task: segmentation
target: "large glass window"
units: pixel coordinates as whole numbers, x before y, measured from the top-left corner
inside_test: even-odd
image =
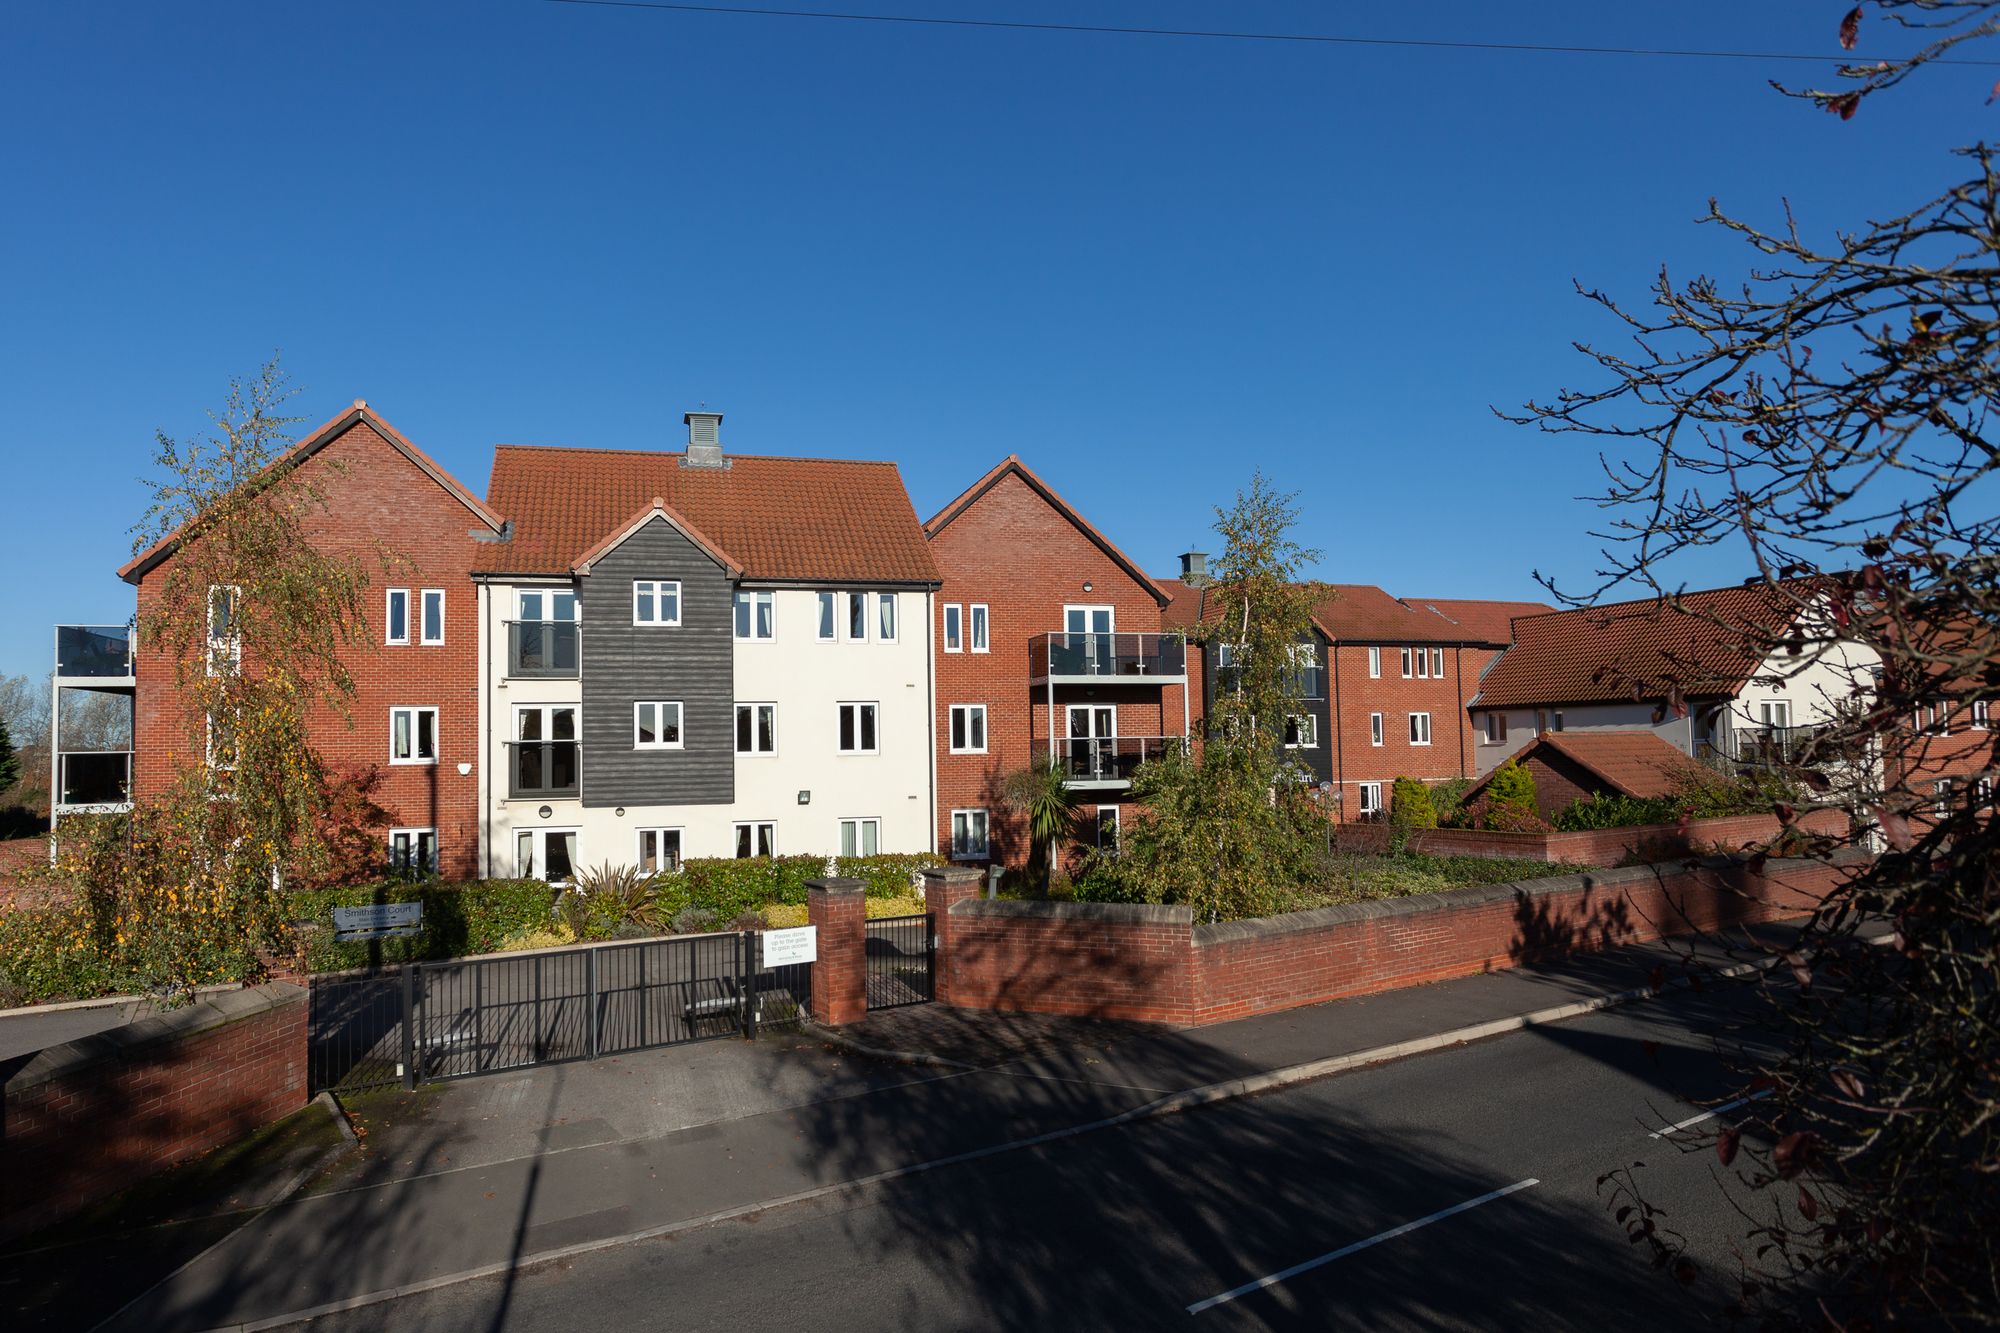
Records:
[[[858,856],[875,856],[880,850],[880,821],[876,817],[840,820],[840,855],[849,857]]]
[[[877,719],[878,705],[874,703],[839,703],[838,749],[842,753],[857,754],[878,752]]]
[[[736,707],[736,753],[741,754],[775,754],[775,703],[738,703]]]
[[[675,627],[681,623],[681,584],[674,580],[633,580],[633,623],[640,626],[657,627]]]
[[[771,640],[775,637],[774,616],[774,594],[769,591],[740,591],[735,594],[735,636],[738,640],[757,641]]]
[[[683,748],[682,731],[682,705],[680,701],[641,701],[634,704],[634,748]]]
[[[676,872],[681,868],[682,852],[682,830],[678,828],[642,828],[637,831],[637,866],[640,871],[647,874]]]
[[[434,707],[397,707],[390,710],[391,742],[390,763],[395,764],[435,763],[437,758],[437,728],[438,710]]]
[[[578,858],[579,834],[576,829],[538,828],[516,830],[515,877],[540,879],[551,884],[568,884],[573,877]]]
[[[952,841],[952,856],[956,859],[980,859],[989,855],[988,827],[988,812],[984,809],[963,809],[951,811]]]
[[[734,824],[737,859],[775,856],[775,821],[754,821]]]
[[[389,836],[390,867],[395,874],[415,877],[436,875],[438,867],[435,829],[425,828],[391,829]]]

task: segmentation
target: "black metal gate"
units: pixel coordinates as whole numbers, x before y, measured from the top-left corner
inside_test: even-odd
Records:
[[[873,1010],[925,1003],[933,999],[934,938],[928,913],[868,920],[865,939],[867,1008]]]
[[[763,968],[759,935],[747,932],[679,937],[548,952],[410,964],[387,972],[313,980],[309,1069],[314,1091],[422,1082],[609,1055],[723,1036],[754,1036],[758,1027],[801,1022],[809,1003],[811,963]]]

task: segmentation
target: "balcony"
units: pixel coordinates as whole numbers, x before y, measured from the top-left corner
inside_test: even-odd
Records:
[[[1138,684],[1157,682],[1182,683],[1186,680],[1186,641],[1178,634],[1061,632],[1036,635],[1030,639],[1030,678],[1035,683],[1101,683],[1109,679]]]
[[[68,751],[57,754],[57,809],[69,811],[112,810],[129,808],[133,753],[128,750],[115,751]]]
[[[1287,692],[1292,698],[1304,701],[1325,700],[1327,675],[1324,668],[1315,666],[1294,670],[1286,683]],[[1215,675],[1217,692],[1227,692],[1237,687],[1240,668],[1225,665],[1217,668]]]
[[[575,798],[579,793],[580,747],[577,741],[527,741],[507,743],[509,751],[509,795],[513,798]]]
[[[127,626],[57,625],[56,630],[56,673],[57,677],[92,682],[105,687],[131,684],[135,675],[131,631]]]
[[[1071,786],[1079,788],[1117,788],[1128,787],[1137,768],[1185,745],[1184,737],[1113,737],[1090,739],[1057,739],[1053,749],[1053,758]]]
[[[1726,734],[1719,743],[1702,742],[1697,744],[1695,757],[1725,769],[1742,767],[1795,768],[1807,765],[1809,750],[1811,765],[1819,766],[1837,762],[1848,756],[1835,751],[1845,748],[1830,741],[1827,727],[1802,725],[1787,727],[1739,727]]]
[[[508,621],[507,626],[508,647],[507,676],[514,679],[575,679],[579,677],[581,625],[574,621]]]

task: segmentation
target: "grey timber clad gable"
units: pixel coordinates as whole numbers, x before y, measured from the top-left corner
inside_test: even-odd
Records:
[[[581,678],[582,802],[588,807],[724,804],[734,800],[733,673],[733,584],[725,571],[665,520],[656,517],[595,563],[579,581],[584,629]],[[683,706],[683,750],[636,750],[633,745],[633,705],[639,700],[679,700]],[[632,584],[636,579],[677,579],[681,585],[681,624],[675,628],[633,625]]]

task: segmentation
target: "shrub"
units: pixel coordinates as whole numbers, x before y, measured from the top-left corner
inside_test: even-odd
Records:
[[[1636,798],[1620,795],[1599,793],[1580,798],[1558,814],[1554,824],[1558,831],[1579,831],[1608,829],[1677,822],[1680,811],[1671,798]]]
[[[672,932],[677,935],[703,933],[713,930],[718,919],[717,914],[709,909],[698,907],[685,907],[674,914],[670,923]]]
[[[495,951],[507,938],[525,930],[548,929],[554,924],[557,890],[539,880],[484,880],[466,883],[382,881],[373,884],[288,892],[280,904],[287,921],[309,923],[302,933],[305,965],[312,971],[337,970],[420,959],[431,960]],[[332,908],[396,902],[420,902],[424,909],[418,935],[377,941],[336,942],[333,937]]]
[[[910,897],[920,883],[919,873],[924,869],[947,865],[946,859],[931,853],[895,854],[886,853],[868,857],[842,857],[835,860],[835,873],[840,876],[863,880],[867,897]],[[800,901],[804,901],[802,885]]]
[[[761,931],[769,928],[769,923],[764,913],[754,910],[741,912],[728,923],[728,929],[734,931]]]
[[[528,927],[510,934],[499,943],[498,950],[502,952],[558,947],[575,943],[578,937],[565,924],[558,923],[545,927]]]
[[[1389,816],[1390,825],[1402,828],[1435,828],[1438,824],[1438,818],[1429,787],[1419,779],[1399,776],[1393,783]]]
[[[1439,826],[1455,826],[1454,821],[1459,817],[1464,794],[1471,785],[1473,779],[1462,777],[1443,780],[1431,786],[1429,792]]]
[[[763,914],[769,928],[776,929],[801,927],[809,924],[809,910],[804,904],[772,904],[763,909]]]
[[[1483,806],[1480,821],[1481,828],[1498,831],[1548,831],[1549,825],[1540,815],[1536,799],[1536,788],[1533,775],[1510,757],[1495,771],[1479,803]]]

